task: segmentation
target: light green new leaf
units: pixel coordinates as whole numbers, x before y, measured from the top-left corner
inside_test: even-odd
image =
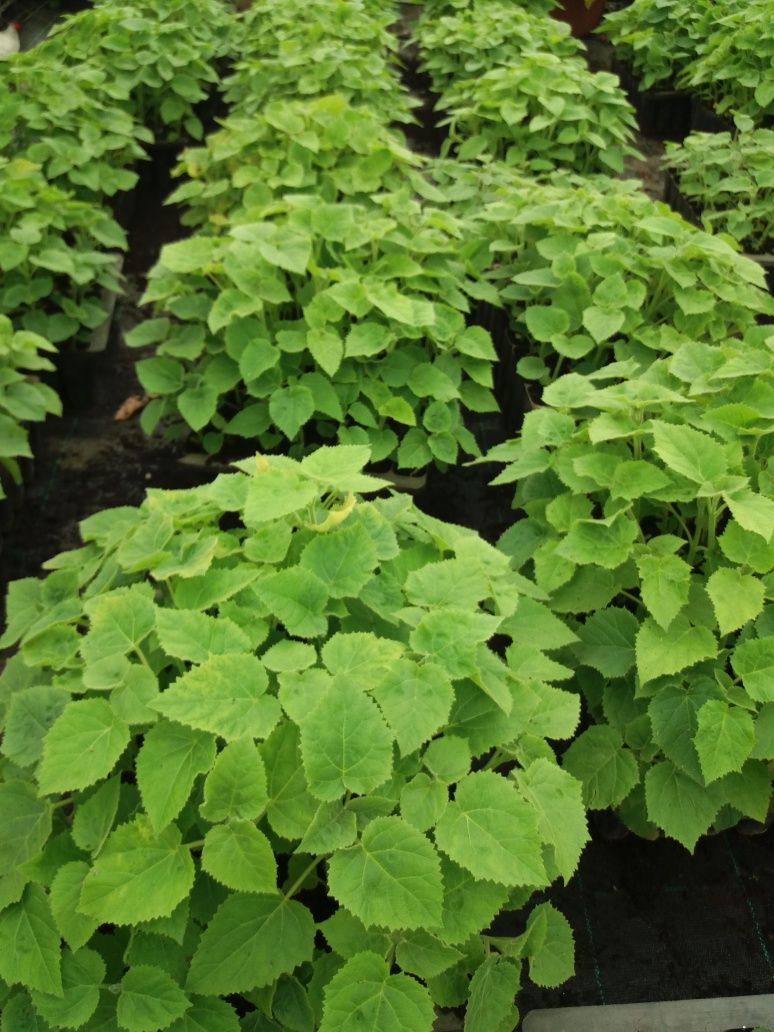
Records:
[[[642,599],[652,616],[662,629],[668,630],[673,620],[688,602],[691,568],[685,561],[675,555],[664,555],[653,554],[638,556],[635,561],[641,579],[640,592]]]
[[[55,1028],[79,1028],[85,1024],[96,1010],[99,1002],[99,991],[105,977],[105,964],[100,954],[90,949],[81,949],[76,953],[67,951],[63,954],[61,969],[63,996],[58,996],[34,991],[30,994],[37,1012]]]
[[[61,954],[59,933],[54,922],[48,898],[42,886],[32,883],[27,886],[20,900],[0,912],[0,978],[10,985],[20,983],[28,988],[60,997],[63,992],[61,973]]]
[[[718,540],[719,545],[727,558],[740,566],[749,566],[755,573],[764,574],[774,569],[774,542],[766,542],[761,535],[745,529],[734,520],[730,520]]]
[[[563,767],[582,783],[584,800],[589,809],[604,809],[615,806],[622,802],[638,782],[639,774],[636,760],[632,752],[624,748],[621,735],[609,724],[589,727],[572,743],[565,753],[562,760]]]
[[[703,660],[716,657],[718,645],[712,631],[703,626],[693,626],[687,616],[680,615],[674,618],[666,632],[653,620],[648,618],[642,624],[637,636],[636,649],[638,671],[642,685],[661,676],[677,673]]]
[[[439,858],[427,837],[396,816],[377,817],[368,824],[358,844],[334,854],[329,863],[329,884],[331,894],[366,925],[400,929],[431,927],[440,923],[443,891]]]
[[[523,950],[529,961],[530,978],[536,985],[551,987],[560,985],[574,974],[574,941],[571,927],[565,917],[549,903],[542,903],[535,907],[528,919]]]
[[[639,624],[635,616],[626,609],[615,607],[595,611],[588,617],[583,625],[577,628],[579,643],[573,648],[579,662],[600,671],[605,677],[614,678],[625,676],[635,662],[635,638]]]
[[[393,752],[393,737],[375,703],[355,684],[344,678],[334,680],[319,703],[304,720],[301,727],[301,750],[310,792],[322,801],[332,801],[341,797],[347,792],[362,794],[370,792],[389,779],[392,772]]]
[[[692,852],[700,836],[709,829],[719,809],[718,798],[667,760],[652,766],[645,776],[645,793],[648,818],[664,830],[667,835],[675,839]]]
[[[270,985],[283,973],[291,973],[296,967],[312,959],[316,926],[311,913],[302,904],[278,895],[260,895],[233,893],[221,904],[202,936],[192,960],[186,988],[193,993],[224,996]]]
[[[73,701],[68,704],[46,735],[43,745],[43,756],[38,772],[39,790],[45,794],[83,789],[108,775],[130,740],[130,732],[126,723],[117,716],[109,704],[103,699],[92,698]]]
[[[190,1000],[168,973],[152,965],[138,965],[131,968],[123,977],[117,1003],[117,1018],[119,1026],[129,1032],[157,1032],[168,1027],[190,1007]]]
[[[774,501],[750,490],[741,490],[731,493],[727,493],[723,496],[733,516],[742,528],[761,537],[766,542],[771,542],[774,535]]]
[[[434,1007],[428,991],[409,975],[390,973],[389,965],[375,953],[363,952],[350,959],[330,981],[325,990],[323,1014],[320,1032],[358,1032],[366,1027],[371,1032],[431,1032],[434,1018]]]
[[[517,782],[522,793],[537,811],[540,834],[544,842],[553,846],[555,865],[566,882],[576,870],[583,849],[589,838],[584,805],[582,784],[566,771],[546,759],[537,759],[524,771],[517,776]]]
[[[0,784],[0,827],[2,831],[2,848],[0,852],[0,876],[11,873],[20,865],[37,856],[46,844],[52,830],[52,810],[48,801],[39,799],[32,783],[14,779]]]
[[[515,997],[520,988],[521,974],[519,965],[503,956],[491,955],[478,967],[470,982],[464,1028],[465,1032],[498,1032],[502,1029],[512,1029],[518,1019],[514,1006]]]
[[[257,746],[251,738],[242,738],[227,745],[219,754],[204,784],[204,800],[199,810],[203,817],[214,824],[229,819],[240,819],[251,820],[257,818],[264,810],[268,801],[267,782],[263,760]]]
[[[756,577],[742,572],[738,568],[720,567],[707,580],[707,590],[713,605],[721,635],[725,635],[740,628],[748,622],[757,618],[763,610],[765,593],[764,583]]]
[[[215,761],[216,751],[214,735],[167,721],[161,721],[146,733],[136,760],[137,783],[145,809],[155,830],[159,832],[177,817],[188,799],[197,776],[208,771]]]
[[[481,612],[475,612],[454,608],[432,610],[423,616],[411,633],[410,642],[412,649],[434,661],[453,677],[465,677],[475,673],[478,645],[486,642],[495,634],[500,624],[500,618]]]
[[[468,870],[478,879],[490,880],[506,886],[532,885],[541,886],[548,882],[541,854],[541,843],[536,813],[519,795],[515,785],[494,772],[482,771],[467,776],[457,784],[454,802],[450,803],[436,827],[436,843],[451,859]]]
[[[761,702],[774,702],[774,636],[760,639],[749,639],[738,644],[731,656],[731,664],[736,674],[741,677],[746,691],[755,700]]]
[[[402,659],[392,663],[389,670],[372,693],[396,738],[401,754],[405,756],[416,750],[443,726],[448,719],[454,698],[452,682],[442,667],[430,662],[419,664],[407,659]]]
[[[262,525],[303,510],[316,499],[320,490],[319,486],[295,471],[270,466],[267,468],[259,467],[257,475],[251,477],[248,484],[244,515],[246,525],[250,527]]]
[[[656,420],[651,425],[654,438],[654,449],[656,453],[669,468],[699,485],[717,483],[727,472],[727,460],[725,451],[722,445],[708,435],[687,426],[671,424]]]
[[[264,835],[251,821],[234,821],[211,828],[205,837],[202,855],[202,866],[213,878],[232,889],[246,892],[271,893],[276,891],[277,868],[271,845]]]
[[[162,647],[167,654],[194,663],[204,662],[213,655],[245,653],[250,651],[250,641],[246,634],[232,621],[223,617],[215,618],[194,610],[178,609],[158,609],[156,613],[156,630]]]
[[[746,710],[731,706],[722,700],[709,700],[698,710],[698,725],[695,742],[704,778],[707,783],[714,781],[726,774],[740,771],[752,750],[755,738],[753,718]]]
[[[189,850],[181,844],[181,834],[175,825],[168,826],[160,835],[155,835],[148,818],[142,815],[131,822],[120,826],[110,835],[83,884],[80,902],[80,910],[104,923],[131,925],[139,922],[170,915],[180,901],[188,895],[193,884],[194,868]]]
[[[281,717],[279,703],[271,696],[265,694],[268,683],[268,675],[259,660],[251,655],[226,655],[213,657],[179,677],[153,704],[153,708],[171,720],[233,740],[248,735],[255,738],[266,738]]]
[[[378,561],[374,543],[364,526],[359,523],[348,523],[332,531],[317,535],[306,547],[301,556],[300,563],[303,568],[312,572],[325,586],[329,595],[334,598],[357,597],[372,575]]]

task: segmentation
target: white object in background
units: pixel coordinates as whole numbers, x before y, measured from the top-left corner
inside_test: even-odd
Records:
[[[5,30],[0,31],[0,59],[4,59],[20,51],[19,23],[11,22]]]
[[[646,1004],[611,1005],[598,1007],[566,1008],[529,1012],[523,1023],[524,1032],[724,1032],[757,1027],[774,1028],[774,995],[675,1001]]]

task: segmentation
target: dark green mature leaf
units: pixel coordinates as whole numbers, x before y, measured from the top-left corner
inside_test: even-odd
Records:
[[[640,779],[636,761],[632,752],[624,748],[621,734],[608,725],[591,726],[575,740],[565,753],[562,760],[564,768],[583,783],[584,802],[591,809],[604,809],[617,805],[624,800]]]
[[[588,617],[582,627],[578,627],[579,644],[575,645],[574,650],[580,662],[599,670],[604,676],[612,678],[625,676],[635,663],[635,639],[639,625],[636,617],[627,610],[615,606],[597,611]]]
[[[401,929],[432,927],[440,922],[443,890],[439,858],[427,837],[396,816],[379,817],[368,824],[359,843],[334,854],[329,863],[329,890],[339,902],[363,921],[364,925]]]
[[[252,895],[233,892],[220,906],[204,932],[192,960],[187,985],[189,991],[206,995],[226,995],[238,992],[245,992],[273,983],[280,974],[292,972],[296,967],[312,958],[315,930],[312,914],[301,904],[278,895]]]
[[[136,760],[137,781],[144,807],[155,830],[161,831],[176,818],[188,799],[197,776],[208,771],[215,761],[216,747],[213,735],[168,721],[162,721],[147,732]]]
[[[33,883],[27,886],[20,900],[0,912],[0,976],[10,985],[20,983],[28,988],[60,997],[63,991],[61,973],[61,954],[59,934],[54,923],[47,895],[41,886]]]
[[[379,956],[370,952],[363,952],[350,959],[326,986],[321,1032],[356,1032],[365,1026],[374,1032],[431,1032],[434,1016],[434,1009],[429,993],[415,979],[403,974],[391,974],[388,964]]]
[[[52,825],[52,811],[49,802],[38,798],[34,785],[26,781],[14,780],[0,784],[0,826],[2,830],[3,849],[0,853],[0,876],[14,871],[19,866],[39,854],[50,836]]]
[[[130,823],[122,825],[110,835],[83,884],[80,906],[82,912],[98,919],[101,923],[130,924],[170,915],[180,901],[187,896],[193,883],[194,868],[188,849],[181,844],[181,835],[176,826],[170,825],[158,835],[154,833],[148,817],[140,816]]]

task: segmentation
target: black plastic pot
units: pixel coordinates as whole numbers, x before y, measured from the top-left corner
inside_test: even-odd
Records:
[[[687,221],[697,226],[701,225],[699,212],[682,193],[676,180],[668,170],[665,175],[664,201]]]
[[[732,122],[709,107],[695,95],[691,95],[690,116],[690,127],[691,131],[699,132],[714,133],[726,132],[734,134],[736,130]]]
[[[615,61],[613,70],[619,77],[621,84],[634,108],[641,131],[645,136],[680,142],[685,139],[690,129],[691,115],[691,98],[686,92],[674,89],[655,90],[657,89],[641,90],[638,81],[629,64]]]

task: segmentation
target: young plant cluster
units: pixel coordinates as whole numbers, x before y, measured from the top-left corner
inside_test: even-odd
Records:
[[[385,13],[375,16],[362,4],[316,0],[315,18],[300,21],[272,5],[254,4],[247,17],[259,56],[248,56],[225,86],[232,105],[222,129],[183,155],[179,170],[189,176],[172,197],[188,206],[185,221],[198,227],[190,239],[165,247],[149,278],[145,300],[154,304],[155,314],[128,337],[129,346],[157,345],[155,356],[137,365],[143,387],[158,397],[144,410],[143,425],[150,432],[161,423],[170,437],[196,433],[208,453],[244,448],[243,440],[298,455],[321,443],[369,444],[373,460],[413,471],[432,463],[453,464],[460,454],[480,454],[464,414],[495,411],[492,368],[496,355],[487,331],[467,325],[472,298],[496,300],[496,291],[481,280],[479,239],[469,237],[467,220],[454,217],[434,203],[443,197],[422,174],[422,160],[408,151],[402,136],[389,127],[370,87],[330,95],[328,71],[313,62],[320,35],[384,56]],[[308,76],[318,75],[316,91],[308,80],[301,95],[276,100],[271,80],[274,54],[285,46],[304,56]],[[255,73],[266,76],[271,100],[256,112],[254,96],[245,106],[230,87]],[[402,87],[391,77],[393,95],[399,99]],[[279,95],[291,85],[282,79]]]
[[[417,33],[424,64],[439,95],[437,107],[447,115],[440,124],[450,127],[444,151],[460,158],[500,159],[522,171],[540,175],[560,167],[583,173],[622,171],[625,156],[635,153],[630,145],[635,125],[634,115],[615,75],[591,72],[566,26],[543,13],[502,4],[500,0],[477,0],[450,12],[431,5],[419,18]]]
[[[683,144],[667,144],[665,165],[675,178],[681,193],[694,208],[707,228],[731,234],[748,252],[755,254],[771,253],[774,248],[774,130],[758,129],[732,136],[727,133],[715,134],[691,133]]]
[[[142,507],[107,510],[81,523],[82,547],[48,562],[49,575],[12,584],[3,646],[19,645],[0,680],[5,709],[0,807],[5,835],[0,871],[0,971],[4,1023],[14,1027],[150,1030],[316,1029],[343,1032],[366,1025],[388,1032],[431,1032],[435,1006],[467,1005],[468,1029],[512,1029],[522,963],[538,984],[557,984],[572,973],[573,941],[567,921],[547,902],[511,919],[512,935],[481,934],[501,910],[520,910],[533,892],[573,873],[587,836],[580,781],[556,764],[549,740],[570,738],[579,720],[579,697],[560,686],[572,672],[546,655],[535,636],[572,639],[500,552],[472,532],[424,517],[403,495],[362,501],[384,484],[362,473],[367,447],[322,448],[300,462],[258,456],[200,489],[150,492]]]

